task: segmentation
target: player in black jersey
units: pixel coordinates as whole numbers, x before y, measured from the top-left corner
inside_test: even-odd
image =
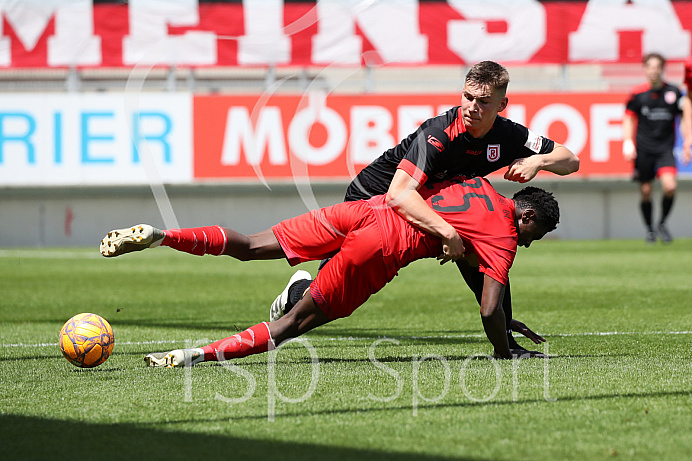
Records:
[[[677,185],[676,178],[676,160],[673,152],[676,132],[675,125],[676,117],[682,115],[687,122],[683,126],[684,144],[683,161],[690,162],[689,143],[690,106],[681,93],[680,89],[663,81],[662,76],[666,60],[659,53],[649,53],[643,59],[647,82],[634,88],[627,102],[625,116],[623,120],[623,154],[627,160],[634,161],[634,179],[640,183],[641,200],[640,207],[646,227],[646,241],[654,244],[658,235],[664,243],[670,243],[672,238],[666,226],[666,220],[672,208]],[[657,229],[653,227],[651,193],[652,189],[652,182],[657,176],[660,180],[663,192],[661,215]]]
[[[507,107],[506,89],[509,82],[509,74],[503,66],[491,61],[483,61],[471,67],[466,76],[460,105],[424,122],[417,130],[363,169],[349,185],[345,197],[346,201],[366,199],[379,194],[387,194],[387,203],[408,221],[442,240],[443,244],[442,264],[450,260],[455,260],[465,280],[480,302],[482,295],[483,275],[464,258],[464,244],[455,230],[428,206],[417,191],[427,180],[438,181],[461,175],[469,177],[482,176],[508,166],[504,178],[522,183],[532,180],[541,169],[565,176],[578,170],[579,160],[569,149],[546,138],[535,134],[523,126],[497,115]],[[310,274],[302,271],[293,276],[286,288],[273,303],[269,314],[272,320],[279,318],[300,299],[310,285]],[[544,340],[520,322],[511,318],[511,296],[508,283],[503,303],[508,331],[508,340],[512,349],[521,349],[511,335],[511,330],[518,331],[538,343]]]

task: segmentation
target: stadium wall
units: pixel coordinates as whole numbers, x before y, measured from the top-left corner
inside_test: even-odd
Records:
[[[109,229],[145,222],[164,227],[220,224],[248,233],[262,230],[285,218],[341,201],[348,181],[363,167],[427,119],[457,103],[459,94],[392,94],[344,95],[315,91],[300,94],[198,95],[187,92],[157,93],[11,93],[0,98],[0,247],[91,246]],[[556,193],[563,209],[562,224],[551,237],[569,239],[641,238],[637,185],[630,181],[631,167],[621,156],[621,123],[626,93],[556,93],[512,94],[506,116],[571,148],[581,159],[580,171],[564,179],[543,172],[533,181]],[[692,165],[681,166],[681,188],[670,224],[675,236],[692,236]],[[510,195],[522,186],[502,180],[502,171],[490,177],[501,192]]]
[[[164,188],[143,186],[24,188],[0,189],[0,248],[19,247],[94,247],[107,231],[143,222],[163,227],[185,227],[216,224],[233,228],[244,233],[253,233],[267,228],[283,219],[297,215],[317,206],[328,206],[342,200],[347,183],[304,183],[297,185],[288,183],[272,184],[270,189],[258,184],[235,184],[177,185]],[[551,191],[557,196],[561,207],[561,224],[548,238],[567,239],[602,239],[643,238],[643,229],[639,213],[637,185],[626,179],[601,179],[577,180],[558,178],[554,180],[536,179],[533,184]],[[692,180],[683,178],[680,182],[676,204],[669,222],[671,231],[677,237],[692,237]],[[501,193],[509,196],[524,186],[495,178],[492,182]],[[660,211],[660,188],[655,188],[655,214]]]

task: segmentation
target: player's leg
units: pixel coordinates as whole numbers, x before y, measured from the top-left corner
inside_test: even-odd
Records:
[[[318,219],[312,224],[314,228],[323,227],[326,234],[335,233],[332,237],[343,236],[358,225],[363,213],[369,213],[369,207],[362,202],[347,201],[324,209],[321,214],[314,214]],[[313,280],[309,273],[301,270],[296,272],[288,282],[284,289],[271,304],[269,317],[271,321],[277,320],[290,311],[295,304],[304,296]],[[331,255],[321,260],[318,272],[322,269],[329,260]],[[300,235],[304,233],[296,231],[291,232],[296,235]],[[359,210],[354,216],[353,210]],[[336,247],[334,253],[340,249]]]
[[[656,233],[654,229],[652,216],[653,210],[651,198],[652,188],[652,182],[655,178],[656,174],[655,167],[655,163],[656,157],[645,152],[638,151],[635,162],[634,179],[640,183],[640,212],[645,225],[646,232],[645,241],[648,243],[655,243],[656,239]]]
[[[302,298],[290,312],[276,321],[256,325],[236,335],[216,342],[202,348],[174,350],[169,352],[150,354],[144,359],[149,366],[191,366],[202,361],[238,358],[267,351],[286,340],[299,336],[316,327],[338,318],[347,317],[373,294],[380,290],[396,273],[396,268],[385,263],[381,238],[375,218],[370,214],[367,219],[354,221],[355,227],[346,234],[340,250],[324,267],[310,287],[310,293]],[[285,235],[280,238],[283,243],[290,230],[297,223],[289,223],[283,230]],[[286,246],[286,255],[299,255],[291,251],[301,248]]]
[[[210,226],[190,228],[161,230],[146,224],[140,224],[129,228],[114,230],[108,233],[101,242],[100,249],[102,255],[108,257],[115,257],[123,254],[159,246],[168,246],[177,250],[200,256],[205,254],[218,255],[227,255],[243,261],[262,259],[278,259],[286,257],[271,229],[247,236],[230,229],[219,226]]]
[[[666,225],[666,221],[672,209],[677,187],[676,172],[675,167],[665,167],[658,170],[663,192],[661,216],[658,227],[658,233],[661,239],[665,243],[672,243],[672,237]]]
[[[192,366],[204,361],[223,361],[266,352],[287,340],[298,337],[307,332],[331,321],[317,305],[311,296],[307,295],[296,304],[289,314],[274,322],[264,322],[255,325],[233,336],[217,341],[201,348],[181,349],[165,352],[148,354],[144,359],[148,367],[173,367]]]
[[[648,243],[654,243],[656,240],[656,233],[653,226],[653,208],[651,199],[652,185],[651,181],[640,183],[640,212],[645,225],[646,232],[645,241]]]
[[[275,298],[270,307],[270,321],[277,320],[290,311],[295,305],[307,292],[313,277],[309,272],[302,270],[297,270],[289,280],[283,291]],[[323,259],[318,268],[319,272],[330,259]]]
[[[276,321],[289,312],[308,291],[313,278],[310,273],[304,270],[298,270],[292,275],[283,291],[275,298],[270,307],[270,321]]]

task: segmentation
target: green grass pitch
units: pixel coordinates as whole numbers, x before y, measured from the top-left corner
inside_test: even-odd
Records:
[[[189,370],[144,368],[145,353],[201,344],[225,337],[268,318],[268,307],[293,271],[284,261],[241,263],[228,258],[196,257],[158,248],[109,260],[99,256],[97,250],[0,250],[0,443],[4,459],[53,459],[65,456],[110,459],[292,459],[425,460],[686,459],[692,452],[692,240],[680,239],[668,246],[647,246],[641,241],[537,242],[528,250],[521,248],[511,274],[516,317],[546,337],[550,360],[492,361],[481,358],[492,349],[484,337],[476,303],[452,264],[441,267],[433,260],[415,262],[351,316],[309,333],[305,341],[286,344],[276,352],[234,361],[230,367],[207,363]],[[112,323],[116,339],[114,353],[102,366],[88,370],[76,369],[62,357],[57,345],[57,332],[68,318],[80,312],[97,312]],[[314,274],[315,264],[305,267]]]

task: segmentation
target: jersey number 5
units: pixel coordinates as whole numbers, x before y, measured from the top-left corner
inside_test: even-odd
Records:
[[[446,212],[463,212],[468,210],[471,205],[470,198],[477,198],[482,199],[485,201],[488,211],[494,211],[493,205],[490,197],[484,194],[478,194],[474,192],[469,192],[471,193],[464,194],[462,198],[462,205],[444,206],[439,204],[440,201],[446,199],[441,195],[437,195],[431,198],[432,207],[435,211]]]

